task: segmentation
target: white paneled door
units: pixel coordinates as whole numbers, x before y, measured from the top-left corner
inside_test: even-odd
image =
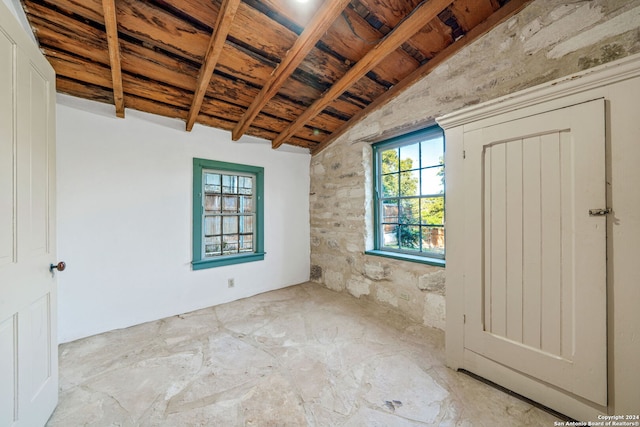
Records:
[[[513,371],[539,380],[551,387],[602,406],[607,405],[606,268],[606,213],[589,210],[606,209],[605,184],[605,121],[604,100],[600,99],[471,131],[464,135],[466,204],[465,231],[469,246],[466,254],[464,347],[473,371],[473,355],[479,355]],[[500,374],[478,367],[480,375],[501,384]]]
[[[53,70],[24,32],[4,4],[0,1],[0,426],[41,426],[45,424],[57,404],[58,382],[56,321],[56,280],[49,268],[51,263],[56,263],[55,218],[55,78]]]

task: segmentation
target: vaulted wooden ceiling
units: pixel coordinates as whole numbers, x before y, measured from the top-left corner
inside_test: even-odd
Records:
[[[187,132],[197,123],[231,131],[234,141],[246,134],[271,140],[274,149],[284,143],[309,148],[313,154],[319,152],[367,114],[383,105],[458,51],[524,7],[528,0],[308,0],[303,3],[298,0],[22,0],[23,7],[42,50],[56,71],[58,92],[115,105],[116,116],[124,117],[125,107],[184,120]]]

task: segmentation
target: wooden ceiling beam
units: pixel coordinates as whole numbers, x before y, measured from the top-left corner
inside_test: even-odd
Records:
[[[471,30],[463,37],[438,53],[435,57],[417,69],[399,83],[391,88],[383,95],[379,97],[365,108],[361,110],[334,132],[326,139],[312,150],[312,155],[318,154],[350,129],[355,124],[369,114],[383,106],[419,80],[427,75],[436,68],[461,50],[475,41],[496,26],[513,16],[525,7],[532,0],[512,0],[491,15],[484,21],[479,24]]]
[[[232,132],[232,139],[237,140],[244,134],[255,118],[266,104],[278,91],[287,79],[305,58],[351,0],[331,0],[325,2],[317,12],[278,66],[274,70],[258,95],[251,104]]]
[[[107,38],[112,80],[112,85],[114,97],[114,101],[117,117],[124,118],[125,113],[124,108],[124,96],[122,80],[121,64],[116,15],[115,0],[102,0]]]
[[[280,134],[272,141],[272,147],[276,149],[292,136],[313,117],[318,114],[328,105],[385,58],[389,54],[394,51],[415,34],[450,4],[452,0],[424,0],[413,12],[402,21],[378,43],[339,80],[331,87]]]
[[[240,0],[223,0],[211,38],[205,55],[205,59],[199,73],[196,88],[188,115],[186,125],[186,130],[191,131],[200,111],[205,94],[210,82],[212,75],[224,46],[228,34],[234,19]]]

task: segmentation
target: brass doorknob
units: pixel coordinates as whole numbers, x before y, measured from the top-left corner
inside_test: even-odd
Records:
[[[56,264],[50,264],[50,272],[53,272],[54,268],[55,269],[60,272],[65,270],[66,266],[66,263],[61,261]]]

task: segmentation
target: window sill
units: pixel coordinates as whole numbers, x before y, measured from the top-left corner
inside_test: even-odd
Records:
[[[445,260],[436,258],[406,254],[379,250],[369,250],[364,252],[367,255],[379,256],[394,259],[405,261],[418,263],[430,265],[434,266],[445,267]]]
[[[265,252],[258,252],[256,253],[238,255],[233,255],[212,259],[198,260],[192,261],[192,270],[198,270],[224,266],[237,264],[264,260]]]

